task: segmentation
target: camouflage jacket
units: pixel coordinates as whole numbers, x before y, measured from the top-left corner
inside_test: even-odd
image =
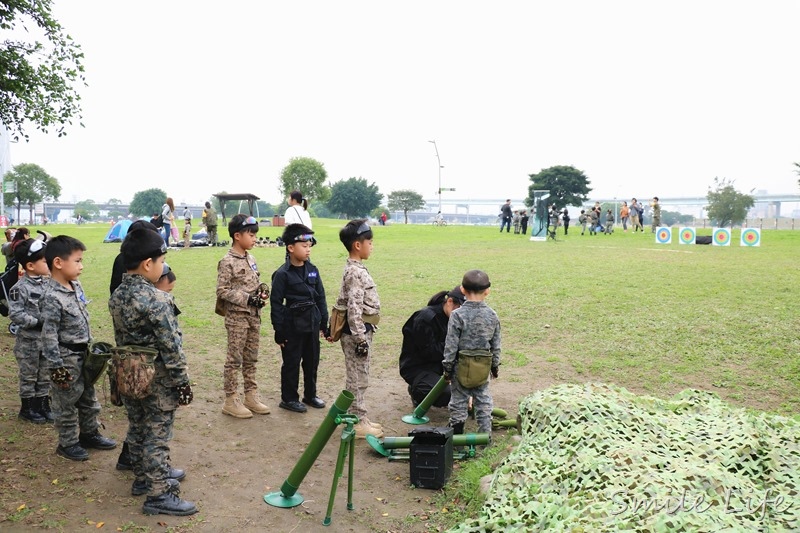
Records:
[[[260,283],[260,275],[254,257],[246,251],[244,256],[237,253],[231,248],[224,258],[219,261],[216,294],[217,298],[223,302],[223,307],[226,313],[230,311],[238,311],[249,312],[253,314],[260,314],[260,309],[247,305],[249,296],[256,293]]]
[[[79,281],[70,282],[71,288],[67,288],[51,278],[47,278],[45,291],[47,295],[40,304],[40,310],[42,322],[41,342],[43,354],[50,364],[51,368],[58,368],[64,366],[62,357],[68,355],[71,351],[64,345],[88,344],[90,339],[89,316],[86,307],[87,299]]]
[[[347,309],[348,325],[351,333],[355,338],[356,342],[360,342],[366,339],[367,329],[361,315],[380,315],[380,303],[375,282],[362,262],[348,258],[344,271],[340,292],[335,305],[340,309]]]
[[[44,298],[49,278],[45,276],[30,276],[26,274],[21,277],[20,281],[11,288],[8,295],[9,319],[15,324],[19,326],[17,336],[38,345],[41,334],[40,303]]]
[[[501,349],[501,335],[499,317],[484,301],[479,302],[467,300],[460,308],[453,310],[449,319],[447,336],[445,342],[443,366],[452,370],[459,350],[489,350],[492,354],[492,366],[499,366]]]
[[[116,345],[136,345],[150,347],[157,350],[159,354],[156,360],[156,379],[166,387],[173,387],[183,385],[189,382],[186,359],[182,349],[182,336],[174,310],[174,303],[170,294],[159,290],[148,280],[141,275],[124,274],[122,282],[114,292],[108,303],[114,327]]]

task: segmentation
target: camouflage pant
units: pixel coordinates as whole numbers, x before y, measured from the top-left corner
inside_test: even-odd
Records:
[[[50,379],[47,361],[43,356],[37,341],[18,336],[15,343],[14,352],[19,368],[19,393],[21,398],[30,398],[47,396],[50,388]]]
[[[190,245],[191,238],[192,236],[191,223],[185,223],[184,226],[183,236],[184,238],[184,247],[188,248]]]
[[[217,231],[217,226],[215,225],[213,226],[207,226],[208,243],[215,244],[218,242]]]
[[[459,380],[454,378],[451,383],[451,397],[449,405],[450,417],[450,426],[466,422],[468,414],[468,406],[469,398],[473,397],[473,405],[478,425],[478,431],[482,433],[491,433],[492,425],[491,415],[493,407],[493,402],[491,394],[489,392],[489,383],[470,389],[464,389],[458,381]]]
[[[76,444],[79,439],[79,434],[92,434],[98,429],[99,425],[97,418],[100,412],[100,405],[97,401],[93,384],[84,383],[82,368],[84,358],[82,354],[70,354],[65,356],[62,348],[62,357],[65,367],[69,372],[72,378],[69,388],[65,390],[55,387],[51,388],[51,405],[55,418],[55,426],[59,435],[59,444],[64,447]]]
[[[371,347],[373,334],[371,331],[366,333],[366,340],[370,347],[370,353],[365,357],[360,357],[356,355],[356,347],[357,343],[352,335],[344,334],[341,337],[341,346],[345,357],[346,373],[346,389],[355,395],[355,399],[348,412],[360,416],[366,416],[367,412],[365,401],[365,392],[369,385],[369,373],[371,354]]]
[[[241,370],[243,378],[245,392],[257,389],[256,374],[256,363],[258,359],[261,320],[259,316],[246,312],[239,312],[234,311],[226,313],[225,326],[227,330],[228,342],[227,355],[223,373],[224,379],[224,390],[226,397],[236,393],[238,389],[238,375]]]
[[[154,380],[152,387],[153,394],[141,400],[134,400],[123,396],[123,401],[128,414],[129,426],[127,437],[133,470],[137,481],[147,483],[149,496],[156,496],[167,492],[168,486],[166,481],[169,476],[169,447],[168,442],[172,439],[174,419],[178,396],[174,389],[165,387]]]

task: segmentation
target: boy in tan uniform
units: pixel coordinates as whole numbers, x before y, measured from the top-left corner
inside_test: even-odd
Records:
[[[358,416],[360,421],[355,427],[357,438],[365,438],[368,434],[380,438],[384,436],[381,425],[370,422],[366,415],[365,393],[369,383],[370,349],[374,330],[380,319],[380,304],[375,283],[362,261],[370,257],[373,247],[373,234],[370,227],[363,218],[349,221],[340,232],[339,237],[349,254],[343,275],[342,285],[336,303],[337,308],[347,310],[347,320],[340,339],[346,366],[346,389],[353,393],[356,398],[348,411]]]
[[[228,339],[228,350],[223,372],[225,399],[222,412],[236,418],[252,418],[252,413],[269,414],[269,408],[260,401],[256,379],[256,364],[258,356],[261,316],[261,309],[266,303],[268,296],[267,286],[261,283],[255,259],[247,252],[255,246],[258,227],[256,218],[238,213],[231,219],[228,230],[233,244],[227,255],[218,263],[217,298],[217,312],[224,316]],[[243,378],[245,398],[243,403],[238,394],[238,374],[241,370]]]

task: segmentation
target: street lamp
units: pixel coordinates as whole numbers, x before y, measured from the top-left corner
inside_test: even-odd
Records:
[[[441,215],[442,205],[441,196],[442,192],[441,183],[441,169],[444,168],[441,164],[440,157],[438,152],[438,148],[435,140],[429,140],[430,143],[434,144],[438,165],[438,211]]]

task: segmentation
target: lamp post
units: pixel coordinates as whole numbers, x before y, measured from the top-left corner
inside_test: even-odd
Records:
[[[438,148],[435,140],[429,140],[430,143],[434,144],[438,165],[438,211],[441,215],[442,205],[442,201],[441,196],[442,192],[441,183],[441,169],[444,168],[441,164],[440,157],[438,152]]]

